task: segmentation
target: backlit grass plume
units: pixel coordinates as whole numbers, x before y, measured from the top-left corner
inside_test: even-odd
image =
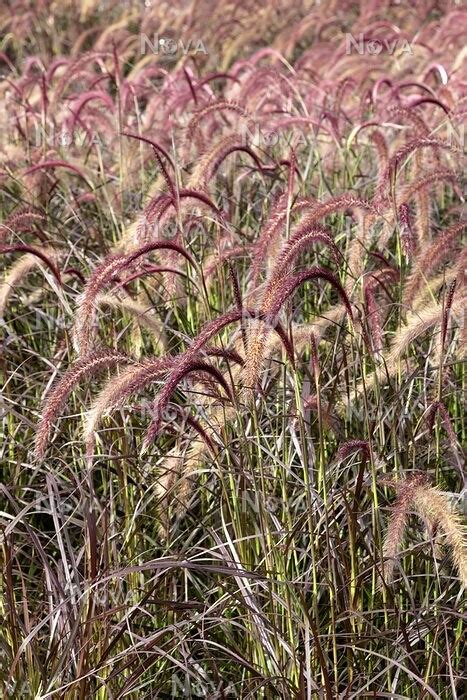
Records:
[[[90,278],[82,295],[77,311],[74,333],[75,344],[81,354],[91,350],[93,341],[92,332],[95,324],[96,312],[96,298],[111,281],[117,275],[129,267],[140,258],[156,250],[172,250],[180,254],[193,264],[193,260],[189,253],[180,245],[172,241],[157,241],[143,246],[130,253],[113,254],[97,267]]]
[[[50,435],[51,430],[71,392],[84,378],[89,377],[100,371],[114,366],[119,363],[131,362],[131,359],[122,353],[111,349],[104,349],[95,351],[83,357],[68,369],[64,375],[56,384],[47,396],[42,409],[42,415],[36,430],[35,445],[35,453],[37,457],[43,457]]]
[[[392,583],[394,574],[395,562],[401,551],[409,515],[414,511],[423,522],[428,524],[431,532],[440,531],[448,548],[458,576],[463,586],[467,586],[467,542],[461,517],[453,508],[448,497],[437,488],[430,485],[425,474],[421,473],[393,483],[397,493],[397,498],[390,517],[384,544],[383,554],[385,559],[383,573],[386,584]]]
[[[271,325],[274,325],[284,304],[305,281],[323,279],[330,283],[337,291],[350,318],[353,319],[352,307],[345,292],[337,278],[328,270],[322,268],[314,267],[295,274],[290,274],[282,277],[283,268],[281,267],[272,272],[266,286],[264,300],[259,307],[259,313],[265,320],[254,321],[250,329],[247,346],[247,356],[243,374],[243,384],[248,389],[255,389],[258,381],[263,361],[265,348]],[[294,259],[288,247],[285,257],[285,268]],[[298,252],[296,247],[291,251]],[[311,238],[307,241],[309,245]],[[313,236],[313,241],[317,238]]]

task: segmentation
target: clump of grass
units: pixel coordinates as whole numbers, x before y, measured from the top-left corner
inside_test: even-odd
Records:
[[[42,411],[42,415],[35,434],[35,453],[37,457],[43,458],[50,435],[51,430],[70,394],[77,385],[85,378],[93,376],[95,373],[114,366],[119,363],[131,362],[130,358],[122,353],[111,349],[102,349],[87,354],[76,363],[70,367],[60,381],[55,385],[46,398]]]
[[[467,543],[460,515],[452,507],[448,497],[437,488],[431,486],[427,480],[426,474],[421,473],[394,483],[397,493],[397,497],[389,523],[385,540],[383,553],[385,558],[383,574],[386,583],[391,583],[394,573],[395,561],[402,548],[404,534],[411,511],[415,510],[417,514],[429,527],[429,532],[435,532],[439,529],[449,547],[452,559],[457,571],[458,576],[463,586],[467,586]]]
[[[1,441],[2,580],[0,598],[3,627],[0,679],[2,696],[15,698],[212,697],[267,698],[460,697],[463,666],[461,593],[466,581],[465,539],[457,502],[463,497],[465,252],[460,152],[456,138],[466,107],[461,73],[464,9],[388,3],[382,21],[371,4],[297,4],[208,2],[142,3],[44,2],[0,10],[4,38],[0,51],[0,195]],[[348,44],[349,35],[363,38],[363,53]],[[391,50],[372,51],[375,42],[396,41]]]

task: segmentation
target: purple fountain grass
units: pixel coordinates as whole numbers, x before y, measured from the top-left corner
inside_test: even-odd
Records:
[[[215,176],[225,159],[231,154],[237,152],[243,152],[250,156],[259,171],[264,172],[265,168],[250,146],[244,142],[245,140],[241,134],[234,133],[223,137],[208,149],[197,163],[192,173],[189,181],[189,185],[203,191],[207,189],[210,182]]]
[[[412,108],[404,107],[400,105],[392,105],[384,109],[389,118],[398,117],[411,123],[415,135],[419,137],[429,137],[430,129],[418,112]]]
[[[95,375],[96,373],[120,363],[128,363],[133,361],[129,356],[112,349],[101,349],[84,356],[77,362],[67,369],[63,376],[51,390],[44,401],[41,418],[36,429],[34,452],[36,457],[40,459],[44,456],[52,428],[69,396],[76,386],[84,379]]]
[[[196,92],[196,88],[186,67],[184,66],[182,69],[188,85],[195,104],[196,105],[198,105],[198,98]]]
[[[230,401],[234,402],[233,394],[226,381],[220,371],[211,364],[194,359],[179,360],[170,374],[152,407],[151,412],[153,416],[151,423],[147,431],[144,441],[145,448],[152,444],[159,433],[164,419],[164,413],[172,396],[180,382],[184,378],[189,374],[194,372],[199,373],[206,373],[209,375],[221,385]]]
[[[251,118],[243,107],[236,103],[223,100],[219,100],[206,106],[195,112],[187,126],[186,131],[186,145],[195,142],[199,153],[205,152],[205,143],[200,128],[201,121],[207,116],[220,113],[224,111],[229,111],[237,114],[245,118]]]
[[[158,195],[145,207],[144,214],[149,224],[161,218],[164,213],[172,206],[176,209],[178,201],[187,198],[193,199],[209,207],[216,215],[220,215],[219,210],[211,200],[204,192],[190,188],[183,188],[177,192],[177,196],[175,199],[169,195]]]
[[[457,283],[456,279],[450,284],[444,304],[443,317],[441,327],[441,347],[443,351],[445,347],[448,325],[450,315]]]
[[[218,253],[213,254],[211,258],[207,259],[205,264],[203,266],[203,275],[206,282],[208,282],[218,268],[234,259],[251,256],[254,249],[254,245],[243,245],[222,250]]]
[[[452,560],[463,588],[467,588],[467,543],[464,524],[460,515],[452,506],[447,496],[437,488],[422,484],[414,490],[414,505],[420,515],[429,525],[432,532],[441,531],[445,542],[449,547]]]
[[[178,416],[179,422],[184,423],[184,422],[196,432],[203,440],[211,454],[215,457],[217,453],[215,444],[205,429],[200,422],[181,407],[177,405],[174,405],[174,409]],[[174,428],[172,432],[176,433],[178,429]]]
[[[165,148],[161,144],[154,140],[142,135],[123,131],[121,135],[141,141],[148,144],[152,146],[154,152],[157,152],[159,156],[162,155],[169,163],[173,170],[175,170],[175,166],[173,160]]]
[[[338,460],[343,460],[353,453],[360,452],[364,460],[369,461],[371,452],[370,447],[368,441],[357,439],[353,439],[347,441],[339,446],[337,457]]]
[[[262,229],[257,242],[255,246],[256,250],[253,262],[252,273],[252,280],[253,284],[257,284],[260,276],[261,270],[267,258],[274,259],[273,251],[276,251],[278,238],[281,230],[284,226],[287,218],[287,193],[281,193],[271,208],[268,220]],[[290,217],[296,213],[300,213],[308,209],[313,209],[316,203],[311,199],[298,199],[292,206],[290,210]]]
[[[319,226],[311,224],[305,222],[301,227],[300,225],[293,235],[284,245],[278,257],[270,274],[271,281],[273,280],[284,277],[290,270],[296,258],[313,244],[317,242],[322,243],[329,248],[337,268],[344,260],[343,256],[335,244],[330,234]]]
[[[303,411],[310,410],[320,414],[324,426],[329,430],[337,434],[339,431],[338,423],[332,414],[329,406],[324,406],[321,398],[316,394],[310,396],[303,401]]]
[[[304,282],[312,280],[323,279],[327,281],[335,288],[342,300],[345,308],[353,322],[352,308],[346,293],[337,278],[328,270],[318,267],[313,267],[296,274],[290,274],[282,278],[271,278],[268,288],[268,294],[264,299],[260,313],[256,316],[261,323],[253,325],[248,340],[248,347],[247,358],[243,374],[243,384],[248,389],[254,389],[257,385],[261,369],[270,328],[275,325],[284,304]]]
[[[404,255],[409,259],[412,259],[416,246],[416,239],[411,225],[409,208],[407,204],[401,204],[398,209],[401,235],[401,244]]]
[[[377,188],[373,200],[374,207],[380,207],[389,198],[388,189],[391,183],[395,181],[399,167],[412,153],[422,149],[433,148],[438,148],[447,150],[451,149],[450,145],[440,139],[430,138],[416,138],[409,141],[392,155],[389,160],[384,172],[382,174],[380,183]]]
[[[186,278],[187,274],[180,270],[173,268],[160,266],[156,265],[147,266],[142,269],[135,272],[121,280],[117,282],[116,287],[125,287],[133,281],[137,280],[146,275],[151,275],[163,273],[168,273],[180,276],[181,277]]]
[[[405,204],[415,195],[434,184],[444,181],[450,181],[453,185],[457,185],[459,178],[457,174],[452,169],[440,167],[430,172],[424,173],[421,177],[410,183],[401,191],[401,198]]]
[[[467,545],[460,517],[452,508],[447,497],[435,487],[430,486],[426,474],[420,472],[394,483],[397,493],[394,509],[389,521],[383,552],[385,560],[383,570],[383,579],[387,586],[392,582],[394,573],[395,561],[401,550],[402,542],[411,510],[415,510],[420,517],[429,524],[431,532],[435,532],[439,526],[447,543],[450,547],[452,558],[463,586],[467,586]]]
[[[232,265],[229,260],[228,266],[229,276],[232,283],[235,301],[238,311],[243,312],[243,303],[241,291],[237,275]],[[245,352],[247,347],[247,343],[246,332],[242,322],[241,329]]]
[[[40,251],[42,255],[39,255],[28,252],[22,255],[11,265],[6,274],[3,281],[0,285],[0,318],[3,320],[9,298],[18,287],[20,283],[30,272],[38,267],[43,260],[43,256],[47,256],[45,257],[55,265],[55,259],[59,258],[61,254],[53,248],[45,247]]]
[[[163,411],[178,383],[187,373],[205,371],[221,384],[232,402],[233,396],[221,374],[213,366],[203,362],[198,355],[202,350],[209,355],[210,349],[205,347],[208,341],[227,325],[240,320],[246,313],[252,317],[258,316],[257,312],[246,309],[230,312],[206,324],[184,353],[175,358],[158,358],[143,364],[139,367],[131,368],[123,375],[112,380],[99,396],[90,413],[91,417],[87,423],[86,432],[87,456],[91,456],[94,446],[94,428],[103,413],[111,406],[121,405],[128,396],[143,389],[150,383],[161,377],[163,373],[169,371],[165,379],[165,384],[155,403],[158,409],[150,431],[145,441],[145,445],[150,444],[154,439],[160,427]],[[290,360],[293,364],[293,351],[286,333],[279,322],[274,327],[284,345]],[[207,367],[207,370],[200,367]]]
[[[311,373],[315,380],[315,385],[317,382],[319,377],[320,371],[319,359],[317,343],[316,338],[314,333],[310,333],[310,365]]]
[[[330,198],[324,201],[316,203],[311,212],[303,222],[304,225],[314,223],[323,218],[337,212],[356,209],[358,211],[367,212],[376,215],[380,213],[372,202],[367,201],[350,193],[345,193]]]
[[[413,109],[421,105],[426,104],[432,104],[437,106],[441,108],[448,117],[451,113],[449,108],[440,100],[435,97],[420,97],[415,100],[411,105]]]
[[[15,245],[0,246],[0,255],[18,252],[27,253],[40,259],[50,270],[60,286],[62,285],[62,281],[59,269],[50,257],[41,250],[29,245],[23,244],[13,244]]]
[[[313,267],[298,273],[289,275],[280,281],[262,310],[271,318],[276,318],[285,302],[297,289],[300,286],[307,281],[323,279],[331,284],[338,293],[344,305],[351,320],[354,318],[351,305],[347,295],[336,276],[326,269],[318,267]]]
[[[53,90],[50,106],[51,112],[57,104],[63,93],[72,80],[75,80],[78,75],[82,74],[86,65],[90,63],[102,59],[110,54],[106,52],[101,52],[91,51],[76,58],[76,59],[67,61],[67,67],[65,71],[58,81]],[[56,68],[60,67],[56,64]]]
[[[380,309],[375,297],[374,290],[370,285],[364,289],[365,300],[368,316],[368,325],[370,329],[371,340],[375,354],[380,355],[383,348],[383,340],[382,327],[380,315]]]
[[[425,474],[418,474],[401,481],[394,484],[397,491],[396,501],[389,521],[384,544],[383,553],[384,558],[383,573],[383,579],[386,584],[390,584],[393,581],[396,559],[401,549],[404,535],[413,501],[415,488],[419,485],[424,485],[428,482]]]
[[[387,142],[383,134],[377,129],[373,129],[370,133],[369,137],[371,141],[374,145],[376,150],[378,162],[378,173],[384,173],[386,167],[388,162],[389,156],[389,151]]]
[[[368,313],[367,318],[373,347],[376,354],[380,355],[383,349],[382,316],[382,310],[376,299],[376,289],[381,286],[389,296],[389,293],[385,285],[388,282],[394,282],[398,280],[400,276],[398,271],[392,268],[388,267],[376,271],[365,277],[363,290],[366,307]]]
[[[457,449],[457,438],[452,423],[451,419],[445,405],[442,401],[433,401],[427,410],[425,416],[425,420],[427,424],[428,432],[432,432],[437,414],[441,416],[442,424],[448,436],[451,448],[455,450]]]
[[[41,232],[37,230],[36,225],[39,222],[43,222],[46,218],[43,213],[28,208],[24,208],[21,210],[13,213],[6,217],[5,221],[0,224],[0,243],[2,243],[9,234],[13,231],[16,233],[30,233],[37,236],[44,242],[45,238]]]
[[[187,359],[193,359],[203,348],[209,340],[210,340],[225,327],[244,318],[259,319],[263,320],[266,319],[266,313],[252,309],[247,307],[240,311],[238,309],[228,312],[205,324],[199,333],[192,341],[184,355]],[[280,323],[277,319],[269,318],[273,328],[276,332],[287,350],[290,345],[285,331]],[[289,358],[293,363],[293,355],[288,350]]]
[[[179,244],[168,240],[162,240],[149,243],[129,253],[112,254],[105,259],[95,270],[91,276],[81,296],[74,328],[74,337],[77,348],[80,353],[86,353],[91,349],[92,337],[91,331],[96,316],[95,299],[105,286],[109,284],[115,276],[140,258],[156,250],[172,250],[183,256],[190,264],[195,265],[194,261],[190,254]]]
[[[221,148],[220,152],[216,153],[215,158],[212,160],[209,171],[209,180],[215,175],[225,159],[232,153],[239,152],[247,154],[254,162],[257,169],[262,173],[264,169],[264,166],[251,148],[247,145],[232,143],[234,144],[227,144]]]
[[[136,239],[139,243],[146,242],[151,239],[155,229],[158,230],[157,224],[159,224],[161,217],[169,210],[171,206],[176,207],[177,203],[170,194],[166,193],[155,195],[139,216],[136,225]]]
[[[68,170],[76,174],[89,185],[89,180],[82,168],[63,160],[57,159],[50,159],[34,165],[27,169],[24,174],[29,175],[46,170],[61,168]]]
[[[226,314],[206,324],[184,353],[174,359],[174,367],[166,379],[165,385],[155,401],[155,417],[148,432],[145,442],[146,446],[153,442],[160,429],[164,411],[173,392],[178,384],[188,373],[204,371],[211,373],[213,377],[224,389],[230,400],[233,401],[233,394],[228,388],[223,377],[213,366],[203,362],[199,355],[201,351],[208,353],[210,348],[206,349],[206,343],[223,328],[246,317],[255,318],[265,318],[263,313],[243,308]],[[294,367],[293,349],[286,333],[277,319],[267,318],[278,334],[284,346],[290,361]]]
[[[204,346],[203,353],[210,357],[217,357],[237,364],[243,367],[244,361],[243,357],[239,353],[232,349],[220,348],[212,346]]]
[[[63,275],[70,275],[76,277],[83,285],[87,282],[86,281],[84,276],[78,268],[72,267],[68,267],[63,270]]]
[[[207,75],[200,80],[196,86],[201,87],[206,84],[212,81],[221,79],[230,80],[240,85],[240,81],[234,76],[228,73],[222,72],[216,72],[210,75]]]
[[[459,603],[467,575],[466,539],[453,503],[462,499],[462,363],[467,345],[465,319],[467,251],[464,245],[461,179],[462,124],[467,111],[463,72],[465,11],[456,3],[358,2],[298,3],[192,0],[171,2],[16,0],[13,13],[0,9],[0,24],[7,39],[0,54],[0,232],[2,352],[0,412],[6,440],[1,441],[5,571],[0,607],[4,611],[6,675],[0,678],[5,694],[38,696],[64,693],[69,698],[176,695],[187,687],[201,696],[328,697],[458,697],[462,678]],[[31,464],[31,416],[39,417]]]
[[[76,124],[80,117],[80,113],[89,102],[95,100],[101,100],[113,113],[115,106],[109,94],[101,90],[89,90],[78,97],[72,104],[70,108],[72,112],[72,117],[69,124],[69,130],[72,135]]]
[[[414,260],[414,267],[406,282],[403,292],[403,303],[406,308],[410,307],[424,280],[428,278],[432,271],[453,253],[453,246],[458,240],[465,227],[464,222],[459,222],[449,226],[448,228],[437,234],[435,240],[425,249],[420,250]]]
[[[86,456],[88,461],[92,459],[95,443],[95,430],[103,414],[111,408],[115,409],[123,405],[129,397],[144,390],[154,382],[159,380],[167,374],[174,364],[174,358],[169,356],[162,358],[154,358],[133,364],[117,376],[111,378],[103,388],[94,402],[88,414],[84,434],[86,449]]]
[[[179,205],[178,193],[172,178],[169,173],[161,157],[161,153],[168,161],[174,170],[174,165],[172,160],[166,151],[157,143],[145,137],[125,132],[120,132],[125,136],[139,140],[148,143],[152,146],[154,154],[167,186],[177,211],[178,211]]]

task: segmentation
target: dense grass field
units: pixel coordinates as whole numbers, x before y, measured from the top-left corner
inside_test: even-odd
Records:
[[[2,554],[0,677],[2,698],[86,700],[166,698],[336,699],[371,698],[460,700],[465,697],[464,591],[467,580],[464,449],[465,445],[466,248],[463,185],[464,122],[467,110],[466,11],[458,2],[227,0],[121,1],[69,0],[3,1],[0,10],[0,116],[1,532]]]

